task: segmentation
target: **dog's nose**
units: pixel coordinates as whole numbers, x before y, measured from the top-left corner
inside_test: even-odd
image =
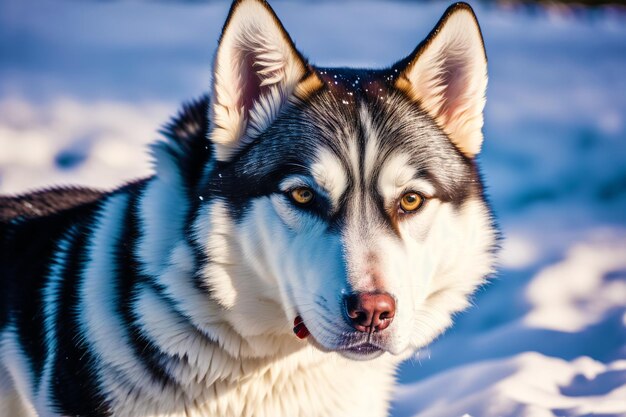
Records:
[[[371,332],[382,331],[390,325],[395,315],[395,300],[389,293],[380,293],[370,292],[368,293],[358,293],[347,296],[345,301],[346,311],[351,324],[357,331],[364,332]]]

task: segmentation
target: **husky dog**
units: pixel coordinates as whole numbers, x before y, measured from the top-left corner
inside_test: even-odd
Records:
[[[388,412],[396,365],[450,327],[452,315],[468,306],[468,298],[493,270],[496,233],[475,160],[481,146],[486,74],[486,60],[481,33],[471,8],[461,2],[450,7],[432,32],[410,55],[385,70],[314,67],[300,54],[268,4],[261,0],[240,0],[233,3],[215,57],[211,94],[185,107],[152,148],[156,174],[110,192],[68,187],[0,199],[0,416],[384,416]]]

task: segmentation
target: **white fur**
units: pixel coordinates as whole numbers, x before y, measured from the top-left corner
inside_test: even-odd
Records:
[[[316,183],[320,187],[325,190],[330,197],[334,210],[338,206],[340,198],[344,193],[348,185],[348,178],[344,169],[340,161],[336,155],[326,148],[321,148],[316,156],[316,162],[311,165],[311,172]]]
[[[385,200],[387,207],[400,197],[399,193],[412,191],[419,192],[425,196],[428,197],[434,194],[435,189],[431,183],[424,179],[415,179],[416,171],[414,167],[409,164],[409,157],[405,154],[393,154],[385,163],[381,169],[378,180],[378,189]]]
[[[379,135],[375,127],[372,122],[370,114],[365,105],[362,105],[359,109],[359,114],[361,123],[365,137],[365,142],[363,174],[365,178],[370,178],[378,157],[379,143],[378,144]]]
[[[185,215],[189,204],[184,193],[183,181],[175,162],[165,149],[163,143],[158,143],[152,147],[155,160],[156,177],[149,181],[145,192],[146,198],[141,199],[139,207],[141,214],[142,230],[137,257],[141,260],[143,271],[149,275],[156,276],[160,275],[167,262],[168,256],[175,242],[171,237],[180,235]],[[159,201],[159,204],[154,204],[153,201]]]
[[[428,250],[423,261],[427,264],[434,264],[435,272],[416,289],[421,295],[414,315],[412,342],[415,346],[422,346],[430,341],[452,324],[452,314],[466,308],[469,304],[469,296],[493,270],[495,256],[492,250],[496,237],[489,224],[490,220],[483,204],[477,201],[469,201],[457,211],[448,204],[442,205],[437,211],[428,237],[424,243],[424,248]],[[436,251],[441,247],[447,247],[447,252]]]

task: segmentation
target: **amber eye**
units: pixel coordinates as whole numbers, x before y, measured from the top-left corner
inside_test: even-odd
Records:
[[[309,188],[305,187],[300,187],[291,191],[291,197],[293,201],[300,205],[306,205],[310,203],[313,199],[314,195],[313,191]]]
[[[425,198],[421,194],[414,192],[410,192],[403,195],[400,201],[400,206],[404,212],[413,212],[419,209],[424,204]]]

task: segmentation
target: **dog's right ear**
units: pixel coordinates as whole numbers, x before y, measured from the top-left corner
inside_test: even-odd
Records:
[[[214,63],[212,97],[209,117],[211,122],[210,137],[215,146],[217,160],[228,161],[239,149],[252,141],[270,125],[290,99],[296,96],[302,98],[322,84],[318,77],[298,51],[287,33],[269,5],[264,0],[235,0],[232,6],[221,36]]]

